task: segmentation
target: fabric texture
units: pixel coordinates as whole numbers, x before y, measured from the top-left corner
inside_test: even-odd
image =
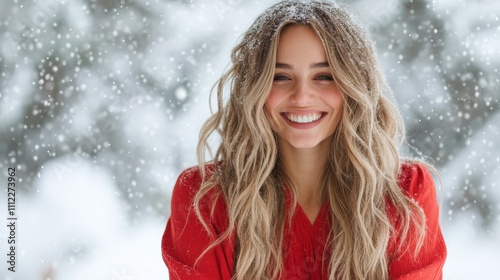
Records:
[[[199,279],[215,279],[230,280],[233,274],[234,264],[234,247],[235,235],[207,251],[195,265],[197,259],[217,237],[226,230],[228,222],[225,203],[222,197],[215,198],[215,191],[210,192],[201,202],[201,212],[206,221],[210,221],[208,231],[199,221],[194,211],[193,199],[201,184],[201,178],[197,166],[184,171],[179,177],[173,191],[171,203],[171,214],[164,232],[161,245],[163,259],[169,271],[170,279],[194,280]],[[432,280],[442,279],[442,269],[446,256],[446,248],[439,224],[439,212],[433,178],[425,167],[419,164],[404,164],[401,169],[400,186],[407,195],[421,206],[425,213],[427,233],[423,246],[418,255],[414,257],[416,243],[410,240],[401,253],[397,253],[399,235],[391,236],[387,253],[389,260],[389,279],[406,280],[415,280],[419,279]],[[329,207],[325,202],[313,224],[297,203],[291,222],[291,230],[284,233],[283,242],[285,250],[283,279],[327,279],[327,262],[323,263],[323,257],[329,258],[329,252],[324,249],[330,226]],[[397,222],[394,208],[388,200],[387,213],[397,228]],[[291,209],[291,199],[287,199],[286,208]],[[214,213],[211,219],[212,204]]]

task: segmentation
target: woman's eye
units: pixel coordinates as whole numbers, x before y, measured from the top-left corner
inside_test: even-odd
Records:
[[[333,81],[334,79],[332,75],[328,74],[321,74],[317,76],[316,79],[318,80],[322,80]]]
[[[281,74],[278,74],[274,75],[274,81],[283,81],[288,80],[290,79],[286,76]]]

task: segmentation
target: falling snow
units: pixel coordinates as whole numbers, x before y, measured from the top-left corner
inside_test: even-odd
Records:
[[[17,171],[19,263],[16,279],[167,279],[167,272],[161,258],[160,240],[170,209],[170,195],[176,178],[183,169],[196,164],[196,142],[201,125],[209,115],[209,94],[212,86],[228,66],[231,50],[260,12],[276,1],[243,1],[239,0],[187,1],[16,1],[3,2],[0,17],[0,168],[16,167]],[[402,150],[403,154],[428,160],[437,167],[441,175],[441,222],[449,250],[444,279],[495,279],[500,256],[500,208],[500,150],[497,143],[500,136],[500,1],[379,1],[351,0],[350,8],[375,39],[381,63],[403,114],[407,129],[407,144]],[[298,18],[307,15],[307,3],[302,10],[288,10],[287,17]],[[7,252],[6,242],[1,241],[1,253]],[[5,267],[1,266],[0,278],[6,278]],[[3,171],[0,179],[7,181]]]

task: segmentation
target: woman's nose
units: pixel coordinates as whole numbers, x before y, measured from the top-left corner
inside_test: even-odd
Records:
[[[313,94],[312,89],[306,82],[297,82],[295,87],[294,87],[292,95],[290,97],[290,102],[293,104],[301,106],[306,105],[311,102],[313,98]]]

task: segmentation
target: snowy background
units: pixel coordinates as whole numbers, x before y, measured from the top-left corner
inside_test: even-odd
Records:
[[[161,258],[160,241],[169,212],[170,195],[176,178],[182,169],[195,164],[195,147],[200,126],[209,115],[209,91],[228,64],[231,49],[258,14],[275,1],[206,0],[0,0],[0,181],[3,185],[0,205],[1,223],[7,225],[7,167],[16,167],[17,191],[17,273],[8,272],[6,267],[7,227],[0,225],[0,279],[107,279],[120,280],[143,279],[167,279],[167,272]],[[407,125],[409,146],[404,149],[405,154],[430,160],[441,171],[442,225],[449,251],[444,279],[499,279],[500,269],[500,139],[500,0],[383,0],[345,1],[372,32],[387,77],[394,90]]]

